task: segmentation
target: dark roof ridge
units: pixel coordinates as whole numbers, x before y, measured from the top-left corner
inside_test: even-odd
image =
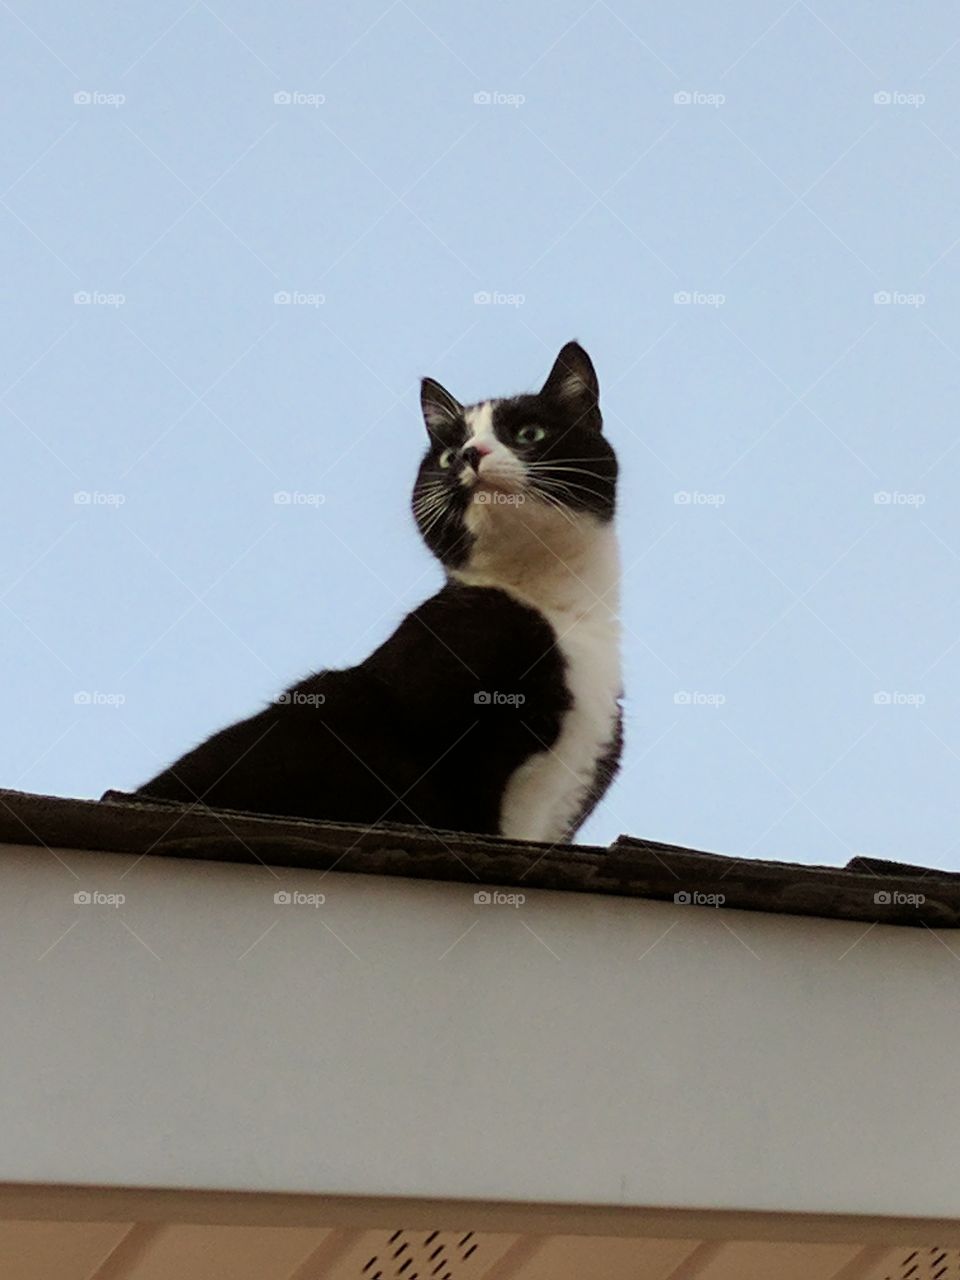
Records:
[[[697,906],[933,928],[960,928],[960,874],[859,855],[842,867],[747,859],[694,850],[623,835],[608,848],[578,845],[556,846],[398,825],[371,828],[186,806],[111,791],[100,801],[0,790],[0,842],[46,847],[274,865],[306,870],[323,870],[466,883],[474,888],[486,884],[663,900]]]

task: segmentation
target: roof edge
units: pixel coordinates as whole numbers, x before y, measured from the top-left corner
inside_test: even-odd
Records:
[[[622,835],[608,848],[578,845],[557,846],[407,826],[365,827],[293,818],[282,818],[164,802],[109,791],[101,801],[49,796],[0,789],[0,843],[250,864],[465,883],[643,898],[706,908],[731,909],[926,928],[960,928],[960,874],[865,858],[854,859],[846,868],[734,858]]]

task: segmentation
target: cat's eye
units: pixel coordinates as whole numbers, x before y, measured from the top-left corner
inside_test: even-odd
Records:
[[[538,425],[529,424],[520,428],[516,433],[516,441],[522,444],[533,444],[541,441],[546,437],[546,432],[544,428]]]
[[[438,464],[440,468],[445,469],[449,468],[453,459],[456,450],[447,447],[440,455],[438,459]]]

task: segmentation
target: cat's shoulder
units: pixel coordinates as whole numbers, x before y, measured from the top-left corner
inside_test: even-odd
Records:
[[[409,616],[422,622],[434,620],[464,621],[489,630],[503,624],[530,627],[552,633],[541,612],[533,604],[522,601],[513,593],[497,585],[482,585],[463,583],[452,578],[435,594],[418,606]]]
[[[523,673],[531,669],[538,678],[559,679],[560,657],[556,650],[556,632],[540,612],[499,587],[468,585],[449,580],[437,593],[422,602],[405,617],[391,637],[364,664],[369,669],[408,681],[429,677],[437,683],[463,681],[470,677],[483,688],[483,681],[505,672]]]

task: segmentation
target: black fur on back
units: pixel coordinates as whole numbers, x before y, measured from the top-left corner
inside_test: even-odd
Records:
[[[502,791],[510,775],[526,757],[555,742],[569,699],[552,630],[540,615],[499,590],[448,585],[405,618],[395,633],[362,664],[347,670],[320,672],[291,687],[270,707],[217,733],[138,790],[138,794],[256,812],[364,824],[390,821],[497,834]]]

